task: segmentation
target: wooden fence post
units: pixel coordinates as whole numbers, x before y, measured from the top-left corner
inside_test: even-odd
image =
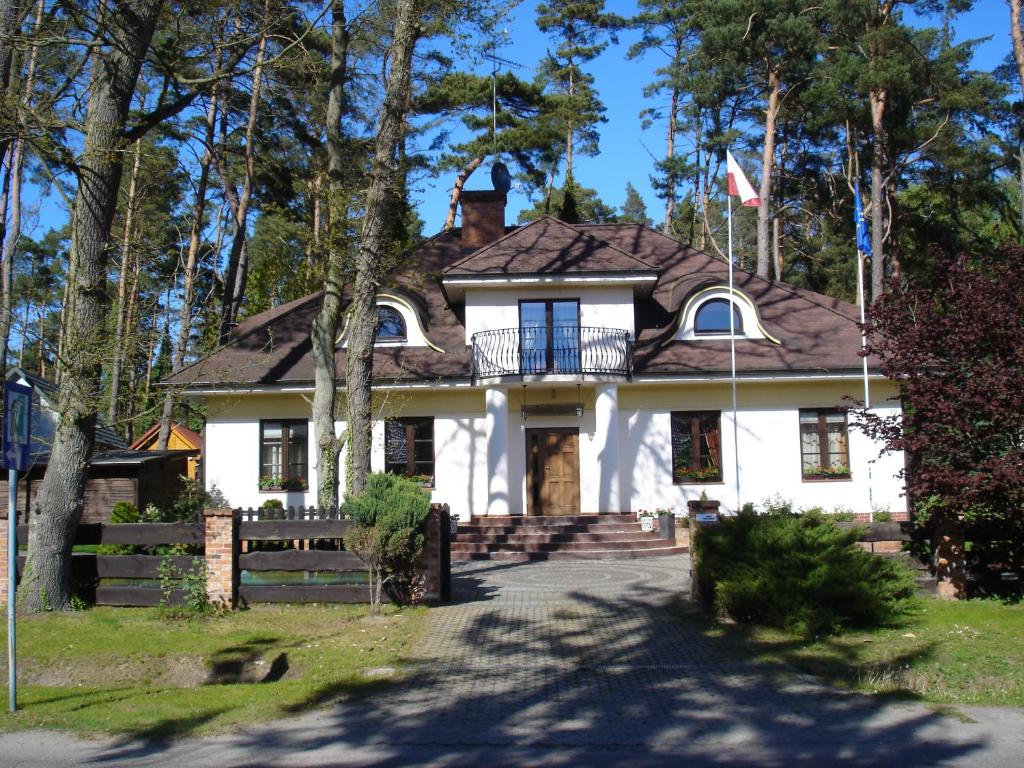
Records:
[[[205,524],[205,560],[207,568],[207,594],[211,603],[218,607],[234,609],[237,602],[238,570],[238,529],[240,514],[231,508],[213,508],[204,510]]]

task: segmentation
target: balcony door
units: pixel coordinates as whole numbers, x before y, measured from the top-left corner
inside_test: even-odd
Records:
[[[566,373],[580,373],[580,347],[579,300],[566,300],[549,300],[523,301],[519,302],[521,372],[525,374]]]

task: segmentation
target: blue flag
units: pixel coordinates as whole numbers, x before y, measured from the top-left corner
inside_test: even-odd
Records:
[[[856,232],[856,241],[858,250],[863,253],[866,257],[871,258],[872,254],[871,242],[861,201],[859,182],[855,184],[855,204],[854,213]]]

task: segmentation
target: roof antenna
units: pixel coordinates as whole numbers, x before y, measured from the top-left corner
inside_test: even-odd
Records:
[[[496,76],[501,65],[512,68],[521,69],[522,65],[510,60],[500,57],[496,53],[497,41],[491,41],[488,50],[483,53],[483,58],[492,62],[492,125],[491,130],[493,163],[491,169],[492,184],[495,190],[506,193],[510,190],[512,178],[507,166],[498,159],[496,122],[497,106]],[[503,29],[501,35],[506,41],[509,36],[508,29]]]

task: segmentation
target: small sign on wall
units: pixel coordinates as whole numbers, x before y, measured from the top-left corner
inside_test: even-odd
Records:
[[[719,514],[714,512],[708,513],[697,513],[695,517],[697,523],[713,524],[719,522]]]

